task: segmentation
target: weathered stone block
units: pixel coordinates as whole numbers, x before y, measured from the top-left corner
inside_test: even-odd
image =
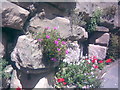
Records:
[[[89,43],[93,44],[97,44],[105,46],[108,46],[110,37],[109,33],[102,33],[96,32],[92,35],[94,36],[91,36],[90,41]]]
[[[25,22],[29,14],[30,13],[26,10],[14,4],[7,1],[6,2],[2,2],[2,7],[0,9],[1,10],[0,14],[2,14],[2,27],[8,27],[20,30],[21,29],[22,29]]]
[[[103,46],[97,45],[89,44],[88,49],[88,55],[91,56],[95,56],[99,59],[104,60],[106,56],[107,49],[108,48]]]

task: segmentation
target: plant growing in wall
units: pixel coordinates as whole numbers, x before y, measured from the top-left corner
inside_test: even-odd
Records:
[[[35,38],[39,43],[39,45],[43,47],[43,54],[46,60],[51,63],[56,62],[63,59],[64,58],[66,53],[67,53],[66,44],[66,43],[61,37],[60,39],[60,35],[57,31],[57,28],[55,27],[52,29],[51,30],[48,26],[47,28],[45,28],[43,33],[37,33],[35,37]]]
[[[93,12],[92,17],[91,16],[90,21],[89,19],[86,25],[87,27],[87,31],[90,33],[94,31],[96,31],[96,27],[100,22],[101,15],[102,11],[100,10],[95,10],[97,11]]]

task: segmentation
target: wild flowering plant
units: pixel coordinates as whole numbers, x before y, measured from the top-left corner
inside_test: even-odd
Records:
[[[66,42],[61,38],[60,39],[60,35],[57,31],[57,27],[55,27],[52,29],[51,30],[48,26],[47,28],[45,28],[43,33],[37,33],[36,38],[35,39],[40,43],[38,44],[42,45],[43,49],[43,54],[46,60],[52,62],[50,61],[55,62],[61,60],[65,57],[65,55],[67,52],[66,46]]]
[[[74,63],[73,65],[73,63],[69,64],[64,62],[61,62],[60,66],[58,67],[58,71],[56,73],[56,77],[55,75],[56,81],[55,87],[58,88],[67,88],[71,87],[84,88],[99,88],[101,83],[101,78],[99,74],[101,74],[97,71],[99,71],[107,64],[112,62],[112,59],[103,60],[99,60],[94,56],[92,57],[89,58],[89,57],[82,58],[78,63]],[[59,81],[59,79],[64,79],[63,81]],[[66,82],[65,83],[65,84],[62,83]]]

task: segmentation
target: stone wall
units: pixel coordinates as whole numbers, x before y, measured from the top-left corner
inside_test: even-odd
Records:
[[[10,44],[7,40],[8,36],[6,36],[6,31],[4,34],[3,32],[2,42],[0,42],[0,58],[6,57],[6,53],[9,54],[10,58],[10,62],[12,62],[13,72],[12,74],[10,87],[13,88],[18,88],[16,87],[25,88],[52,88],[54,83],[55,82],[50,80],[54,80],[54,68],[59,64],[57,63],[52,66],[47,63],[43,60],[42,53],[42,48],[43,47],[39,48],[37,42],[31,36],[32,33],[37,32],[43,32],[44,28],[49,26],[51,28],[55,27],[59,28],[57,30],[60,34],[61,38],[68,40],[68,49],[69,53],[66,56],[64,60],[66,62],[78,62],[81,57],[81,53],[85,52],[82,50],[87,50],[87,48],[83,49],[84,45],[83,43],[84,41],[88,41],[88,53],[86,53],[90,56],[95,56],[99,59],[105,59],[109,43],[109,39],[110,37],[109,32],[114,29],[119,28],[118,22],[117,19],[119,15],[118,13],[117,15],[117,8],[115,9],[116,11],[112,14],[108,20],[107,15],[102,17],[103,21],[101,22],[99,26],[96,27],[96,31],[90,36],[85,28],[79,25],[73,24],[71,20],[71,16],[72,10],[76,10],[79,9],[77,13],[85,12],[88,18],[91,17],[92,11],[93,11],[97,8],[102,8],[104,11],[104,13],[107,13],[107,9],[114,9],[114,6],[117,7],[117,4],[117,3],[82,3],[78,2],[68,3],[61,2],[63,3],[37,2],[31,2],[27,3],[23,2],[12,2],[8,1],[6,2],[2,2],[2,8],[0,8],[1,12],[0,13],[2,16],[2,26],[0,27],[7,28],[7,27],[17,31],[21,31],[22,33],[23,34],[14,33],[14,38],[10,38],[15,42],[12,42],[13,46],[13,49],[7,49],[7,53],[5,47],[9,47]],[[11,33],[11,30],[9,29]]]

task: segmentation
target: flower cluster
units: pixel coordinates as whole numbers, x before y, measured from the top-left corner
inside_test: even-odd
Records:
[[[97,71],[101,71],[104,67],[107,64],[112,62],[112,59],[102,60],[97,59],[97,57],[95,56],[90,57],[86,56],[82,58],[81,58],[79,62],[73,63],[69,63],[69,64],[66,62],[62,62],[59,67],[55,77],[60,79],[56,79],[58,80],[56,81],[60,83],[56,83],[55,87],[58,88],[64,88],[62,87],[69,88],[70,86],[74,86],[78,88],[97,88],[99,87],[101,82],[101,78],[100,75],[104,74]],[[61,85],[61,82],[64,82],[64,80],[68,82],[67,83],[66,87]]]
[[[61,78],[57,79],[57,82],[62,85],[66,85],[68,83],[66,83],[64,78]]]
[[[37,33],[36,38],[35,38],[40,44],[41,45],[43,46],[43,53],[45,58],[49,60],[47,61],[54,61],[55,62],[61,60],[66,56],[64,55],[68,53],[68,52],[66,48],[66,43],[67,45],[66,41],[65,41],[61,38],[60,37],[59,33],[57,31],[57,27],[54,27],[52,30],[48,27],[46,27],[43,33]]]
[[[97,59],[96,56],[93,56],[89,58],[88,57],[83,60],[86,60],[89,65],[91,63],[94,68],[96,69],[97,68],[101,69],[107,64],[111,63],[112,61],[112,59],[102,60]]]

